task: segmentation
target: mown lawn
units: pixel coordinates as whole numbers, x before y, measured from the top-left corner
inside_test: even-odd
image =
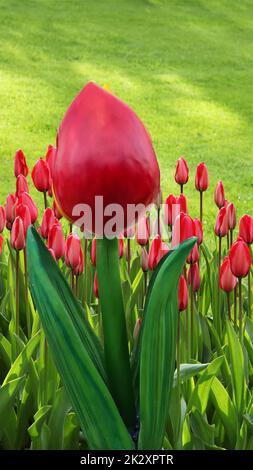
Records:
[[[107,83],[112,91],[131,105],[146,124],[152,136],[162,172],[162,187],[165,193],[177,191],[174,181],[174,168],[176,160],[181,153],[185,155],[192,171],[190,181],[186,189],[192,214],[197,215],[198,201],[194,189],[194,170],[197,163],[203,159],[209,167],[211,186],[206,198],[206,222],[211,231],[216,211],[213,205],[213,190],[218,177],[224,180],[227,198],[235,202],[238,208],[238,214],[252,210],[253,204],[253,54],[253,27],[252,0],[220,0],[166,0],[162,1],[138,0],[0,0],[0,204],[4,201],[6,194],[14,189],[13,168],[13,155],[17,147],[22,147],[27,155],[30,168],[38,157],[45,154],[48,143],[54,143],[57,127],[67,107],[78,91],[87,81],[94,80],[103,85]]]

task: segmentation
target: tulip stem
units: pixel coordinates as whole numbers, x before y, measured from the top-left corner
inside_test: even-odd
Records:
[[[130,277],[131,269],[131,239],[128,238],[127,241],[127,260],[128,274]]]
[[[248,277],[248,315],[251,320],[251,270],[249,270]]]
[[[231,313],[230,298],[230,292],[227,292],[227,297],[228,313],[228,317],[231,322]]]
[[[71,270],[71,285],[73,294],[75,294],[75,276],[73,270]]]
[[[88,242],[87,238],[84,238],[83,256],[84,260],[84,306],[86,301],[87,303],[87,256]]]
[[[180,399],[180,311],[178,311],[178,320],[177,337],[177,377],[178,395]]]
[[[183,190],[183,184],[180,184],[180,189],[182,195],[184,191]]]
[[[26,246],[24,249],[24,271],[25,289],[25,307],[26,311],[27,327],[27,333],[29,339],[31,335],[31,325],[29,308],[28,297],[28,276],[27,261],[27,257]]]
[[[204,192],[200,191],[200,220],[202,224],[203,216],[203,193]]]
[[[44,208],[47,209],[48,205],[47,199],[47,195],[46,191],[43,192],[44,198]]]
[[[242,278],[239,278],[239,336],[241,343],[243,340],[243,315],[242,298]]]
[[[16,320],[15,324],[16,330],[16,334],[18,337],[19,333],[19,266],[20,256],[19,251],[16,251]]]
[[[237,323],[237,284],[234,289],[234,326],[236,329]]]
[[[143,303],[143,307],[144,309],[145,302],[147,291],[148,274],[148,273],[146,270],[143,274],[144,274],[144,290]]]
[[[113,397],[121,415],[128,428],[135,425],[136,418],[132,380],[132,376],[130,367],[127,332],[120,274],[118,251],[118,238],[110,239],[102,238],[104,239],[97,239],[97,266],[98,284],[102,316],[104,339],[104,347],[105,361],[109,385]]]
[[[193,359],[194,349],[194,289],[193,270],[193,264],[190,265],[191,273],[191,356]]]
[[[232,247],[233,241],[233,231],[234,230],[230,229],[230,249]]]
[[[227,251],[229,251],[230,247],[230,240],[229,231],[227,234]]]

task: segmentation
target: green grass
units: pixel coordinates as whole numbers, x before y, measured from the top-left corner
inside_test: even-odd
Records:
[[[167,0],[162,1],[134,0],[0,0],[0,159],[0,203],[4,201],[7,193],[14,190],[13,167],[13,156],[17,147],[22,147],[27,155],[30,168],[39,156],[44,155],[48,144],[54,143],[57,128],[66,109],[80,88],[90,79],[102,84],[108,83],[113,92],[131,105],[147,126],[152,136],[161,168],[163,194],[177,190],[174,180],[174,167],[179,154],[185,155],[192,171],[186,190],[193,216],[198,215],[198,199],[194,189],[194,173],[196,164],[203,159],[208,166],[212,184],[205,198],[206,205],[205,216],[209,230],[213,228],[216,209],[213,204],[213,191],[218,178],[224,179],[227,198],[235,203],[239,215],[253,208],[253,118],[252,95],[253,71],[252,0],[208,0]]]

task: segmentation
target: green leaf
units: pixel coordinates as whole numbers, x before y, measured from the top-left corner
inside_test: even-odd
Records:
[[[0,426],[0,438],[5,429],[7,425],[6,420],[8,420],[8,415],[9,417],[10,410],[13,405],[16,396],[20,389],[24,383],[25,379],[25,377],[19,377],[15,379],[14,379],[3,385],[0,389],[0,422],[5,424]]]
[[[31,338],[22,351],[16,359],[9,371],[5,379],[3,384],[5,384],[16,378],[17,378],[25,374],[26,371],[31,357],[39,343],[40,336],[40,332],[38,332],[35,336]]]
[[[239,340],[231,324],[227,320],[227,329],[228,339],[229,351],[231,362],[231,370],[233,390],[234,397],[234,401],[238,414],[240,415],[243,413],[245,405],[246,385],[245,379],[244,364],[244,356],[242,348]]]
[[[233,449],[236,441],[237,433],[237,418],[235,409],[231,399],[230,398],[228,393],[222,384],[217,377],[214,377],[211,387],[210,396],[214,406],[221,420],[226,432],[229,442],[231,450]]]
[[[48,424],[51,434],[51,438],[49,444],[49,449],[63,449],[64,431],[64,424],[67,413],[69,412],[71,407],[69,399],[66,394],[64,388],[62,388],[57,390],[55,399],[52,408]]]
[[[77,414],[84,433],[87,437],[91,449],[102,449],[106,450],[123,449],[131,449],[135,446],[123,422],[107,387],[98,369],[98,356],[97,347],[91,333],[87,333],[89,326],[84,321],[80,324],[75,300],[72,293],[61,274],[58,267],[35,230],[30,228],[28,232],[27,245],[30,284],[34,300],[42,322],[51,351],[72,405]],[[92,362],[92,357],[96,365]]]
[[[196,242],[196,237],[186,240],[166,258],[155,275],[155,279],[151,285],[144,310],[144,318],[141,339],[140,366],[140,429],[138,449],[160,449],[163,441],[168,414],[170,395],[173,384],[173,378],[174,374],[178,309],[178,283],[186,258]]]
[[[197,375],[208,367],[209,363],[205,363],[207,364],[181,364],[180,367],[180,382],[184,382]],[[177,371],[175,371],[174,376],[173,383],[173,387],[176,387],[177,383]]]

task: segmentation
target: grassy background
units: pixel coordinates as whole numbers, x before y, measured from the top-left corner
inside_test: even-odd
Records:
[[[81,87],[91,79],[102,85],[107,83],[112,91],[131,105],[147,126],[152,136],[161,168],[163,194],[178,191],[174,179],[174,166],[179,155],[184,154],[192,171],[186,190],[193,217],[198,215],[198,198],[194,188],[195,165],[204,159],[209,169],[211,186],[206,196],[205,224],[212,230],[216,213],[213,203],[213,192],[216,181],[220,178],[224,180],[227,198],[236,204],[239,214],[252,210],[253,204],[253,54],[253,27],[252,0],[163,0],[0,0],[0,203],[4,202],[7,193],[14,190],[13,157],[16,148],[22,147],[27,157],[30,168],[39,156],[44,155],[49,143],[54,143],[57,128],[67,107]]]

